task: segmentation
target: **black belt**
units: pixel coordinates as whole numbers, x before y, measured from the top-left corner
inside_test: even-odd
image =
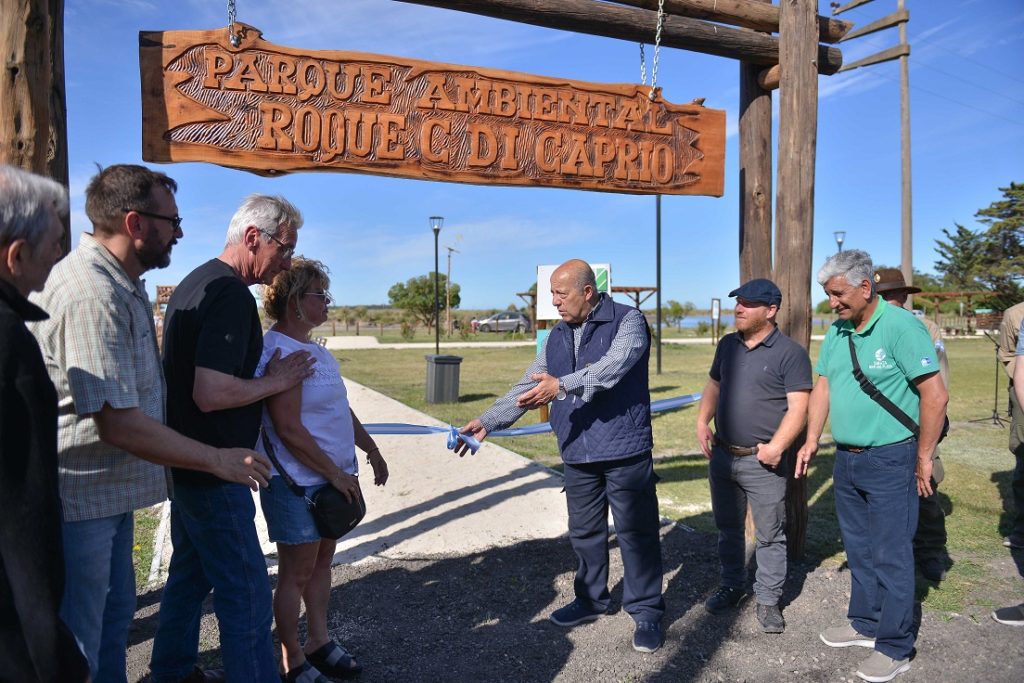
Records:
[[[877,446],[866,446],[864,447],[854,446],[846,444],[836,443],[836,449],[854,453],[861,453],[873,449],[906,443],[910,441],[915,440],[913,436],[899,442],[894,442],[889,444],[885,444]]]
[[[723,440],[715,435],[716,443],[728,451],[735,456],[747,456],[756,455],[758,451],[758,446],[745,447],[733,445],[723,441]]]

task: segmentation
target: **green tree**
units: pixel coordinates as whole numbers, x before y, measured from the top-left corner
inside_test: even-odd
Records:
[[[411,278],[404,283],[397,283],[389,289],[388,294],[390,304],[405,311],[417,320],[423,323],[429,332],[432,328],[435,314],[435,287],[434,272]],[[450,287],[450,300],[452,308],[457,308],[460,303],[460,286],[453,282]],[[443,310],[446,278],[445,274],[438,274],[439,300],[439,307]]]
[[[829,314],[833,311],[827,298],[817,304],[814,310],[816,314],[824,315]]]
[[[941,260],[936,262],[936,269],[943,274],[943,284],[950,288],[981,289],[992,292],[983,302],[996,308],[1004,309],[1024,298],[1024,290],[1020,283],[1024,276],[1024,184],[1011,182],[1008,187],[999,188],[1004,198],[978,211],[974,218],[985,227],[977,232],[955,223],[955,234],[943,229],[948,241],[936,240]]]
[[[680,329],[684,319],[694,311],[696,307],[692,302],[688,301],[681,303],[675,300],[669,300],[662,306],[662,316],[666,323],[670,325],[675,325]]]

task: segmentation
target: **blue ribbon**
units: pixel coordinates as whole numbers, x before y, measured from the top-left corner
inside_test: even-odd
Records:
[[[367,423],[363,425],[368,433],[382,435],[422,435],[438,433],[447,434],[447,449],[455,451],[464,444],[468,446],[473,455],[480,449],[481,443],[471,435],[460,433],[456,427],[450,425],[446,427],[408,424],[404,423]],[[651,403],[651,412],[656,413],[679,409],[700,401],[701,393],[687,395],[655,401]],[[550,422],[536,424],[494,431],[487,435],[494,437],[512,437],[542,434],[552,431]]]

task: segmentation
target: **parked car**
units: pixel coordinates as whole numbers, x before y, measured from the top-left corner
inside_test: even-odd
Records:
[[[521,313],[513,311],[500,312],[480,321],[477,327],[479,332],[501,332],[505,331],[530,332],[532,328],[530,319]]]

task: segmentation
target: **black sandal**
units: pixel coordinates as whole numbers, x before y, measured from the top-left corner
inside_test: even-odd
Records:
[[[315,651],[307,654],[307,661],[310,662],[326,675],[335,678],[350,678],[358,675],[362,670],[362,666],[356,663],[350,653],[342,646],[332,640]]]
[[[308,660],[300,666],[292,669],[286,674],[282,674],[281,679],[283,683],[331,683],[317,668],[314,668]]]

